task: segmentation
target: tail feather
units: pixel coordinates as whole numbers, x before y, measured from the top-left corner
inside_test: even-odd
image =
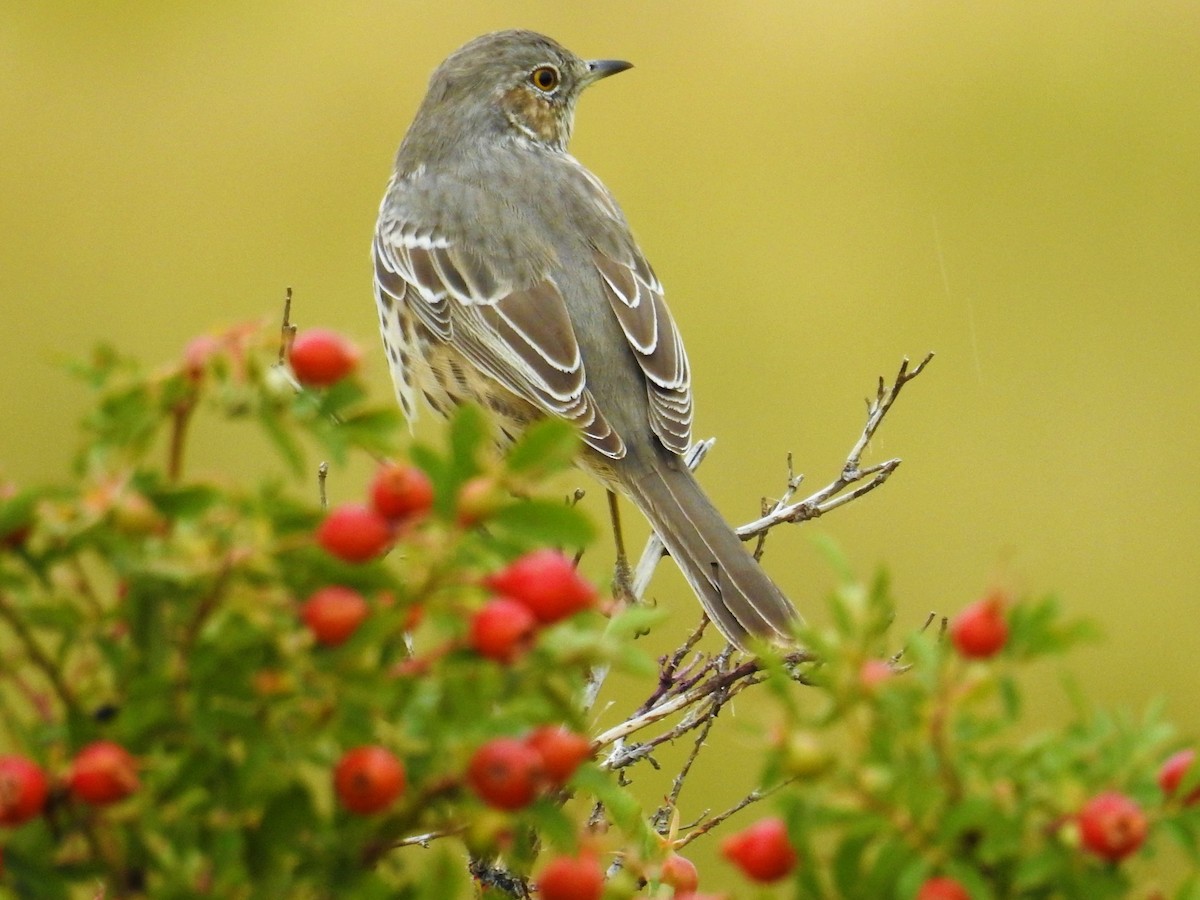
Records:
[[[794,607],[748,552],[684,465],[655,465],[624,484],[631,498],[650,522],[700,600],[711,620],[729,641],[745,650],[750,636],[779,642],[790,640],[799,615]]]

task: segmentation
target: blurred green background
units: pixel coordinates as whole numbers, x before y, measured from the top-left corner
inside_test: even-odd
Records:
[[[367,346],[371,379],[387,389],[371,300],[368,243],[393,154],[436,63],[467,39],[496,27],[533,27],[587,56],[629,58],[637,68],[590,91],[581,104],[573,150],[617,195],[664,283],[694,364],[699,433],[720,438],[702,476],[731,520],[744,521],[783,486],[788,450],[815,489],[836,473],[863,420],[862,398],[907,355],[939,354],[929,371],[906,391],[870,456],[906,459],[887,488],[815,525],[776,535],[768,545],[767,568],[815,619],[833,576],[805,533],[817,528],[835,539],[864,574],[883,561],[893,571],[905,628],[933,610],[951,613],[990,586],[1061,593],[1072,610],[1099,618],[1109,641],[1073,657],[1073,669],[1101,702],[1139,707],[1165,693],[1168,715],[1196,733],[1198,555],[1192,547],[1200,511],[1200,353],[1200,5],[1194,2],[1044,3],[551,3],[6,3],[0,6],[0,396],[0,472],[22,483],[64,474],[84,395],[54,364],[104,339],[151,360],[172,358],[195,333],[277,311],[284,285],[296,288],[298,323],[343,328]],[[260,448],[219,443],[202,458],[215,471],[259,465]],[[665,567],[655,592],[666,604],[685,605],[683,581]],[[1056,675],[1048,670],[1039,715],[1051,721],[1058,710]]]

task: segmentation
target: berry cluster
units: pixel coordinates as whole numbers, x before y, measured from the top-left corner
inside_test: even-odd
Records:
[[[531,648],[539,630],[594,606],[597,600],[595,588],[579,575],[572,561],[560,552],[548,549],[532,551],[486,579],[484,583],[494,594],[471,618],[469,634],[470,645],[481,655],[504,664],[513,663]]]

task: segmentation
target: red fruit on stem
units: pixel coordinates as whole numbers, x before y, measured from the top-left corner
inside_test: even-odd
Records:
[[[488,586],[526,605],[543,624],[553,623],[593,606],[597,598],[596,589],[579,575],[571,559],[556,550],[542,549],[527,553],[485,580]]]
[[[1174,754],[1165,761],[1160,768],[1157,777],[1158,783],[1165,796],[1171,797],[1178,791],[1180,784],[1194,761],[1196,754],[1194,749],[1184,749]],[[1184,806],[1191,806],[1200,803],[1200,786],[1196,786],[1182,801]]]
[[[300,612],[302,619],[319,644],[330,646],[340,645],[352,635],[369,613],[367,601],[357,591],[343,586],[329,586],[317,590],[305,601]]]
[[[599,900],[603,894],[604,874],[597,859],[593,856],[586,854],[577,857],[561,856],[553,858],[546,864],[537,880],[537,895],[540,900]]]
[[[353,344],[340,334],[326,329],[314,328],[297,335],[290,349],[289,359],[293,372],[300,383],[308,387],[324,387],[334,384],[355,371],[359,360],[359,351]]]
[[[373,509],[359,504],[344,504],[330,511],[317,530],[317,541],[326,552],[347,562],[356,563],[366,562],[382,554],[392,542],[391,529],[386,519]]]
[[[550,783],[556,787],[560,787],[567,782],[582,763],[592,756],[591,740],[585,736],[556,725],[547,725],[536,728],[526,738],[526,743],[537,752],[541,759]]]
[[[414,466],[390,462],[380,467],[375,474],[370,489],[371,504],[376,511],[389,520],[414,521],[424,517],[432,508],[434,497],[432,482],[423,470]]]
[[[918,890],[915,900],[972,900],[969,892],[955,879],[943,876],[928,878]]]
[[[517,810],[530,804],[544,785],[545,773],[541,757],[523,741],[511,738],[497,738],[489,741],[478,748],[470,760],[467,773],[467,780],[474,792],[488,805],[503,810]]]
[[[39,815],[45,803],[48,791],[47,778],[41,767],[31,760],[18,755],[2,755],[0,759],[0,826],[13,826],[21,824]]]
[[[502,663],[511,663],[531,647],[535,638],[538,623],[532,612],[516,601],[501,596],[489,601],[473,615],[470,625],[469,642],[473,649],[481,655]]]
[[[139,785],[136,760],[124,747],[112,741],[101,740],[92,743],[81,749],[74,759],[68,781],[69,788],[75,796],[87,803],[95,805],[105,805],[119,801],[136,791]]]
[[[1004,647],[1008,637],[1008,627],[1003,615],[1003,598],[996,593],[967,606],[954,620],[950,629],[952,641],[960,654],[966,658],[977,659],[989,658],[997,653]]]
[[[697,890],[699,881],[698,869],[688,858],[672,853],[662,863],[660,871],[660,882],[673,888],[675,897],[685,896]]]
[[[1085,804],[1077,816],[1082,844],[1087,850],[1106,860],[1119,861],[1136,851],[1144,842],[1148,828],[1147,819],[1139,805],[1130,798],[1118,792],[1106,792],[1098,795]]]
[[[790,873],[798,862],[797,854],[789,842],[785,823],[777,817],[768,817],[725,839],[720,846],[722,854],[739,867],[744,874],[752,880],[765,883],[781,879]]]
[[[402,794],[406,784],[406,773],[402,762],[386,748],[374,744],[349,750],[341,758],[334,769],[334,788],[341,805],[351,812],[360,815],[369,815],[387,808]]]

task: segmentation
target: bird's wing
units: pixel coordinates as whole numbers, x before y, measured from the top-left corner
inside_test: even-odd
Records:
[[[614,220],[618,227],[602,231],[593,245],[593,262],[602,279],[606,295],[647,381],[651,427],[665,446],[676,453],[683,453],[690,445],[693,410],[689,364],[680,333],[665,303],[663,287],[635,242],[621,211],[603,184],[582,166],[576,164],[580,188],[590,200],[590,205]]]
[[[573,422],[591,447],[614,460],[625,455],[625,445],[598,408],[588,389],[581,353],[559,288],[550,277],[523,286],[492,268],[468,248],[456,245],[442,230],[415,215],[413,209],[388,192],[373,245],[376,293],[382,309],[402,304],[439,340],[450,342],[482,372],[543,410]]]
[[[651,428],[665,446],[676,453],[682,453],[689,447],[693,414],[688,360],[678,329],[665,303],[662,286],[641,254],[635,250],[623,259],[616,259],[598,250],[593,253],[593,261],[603,280],[606,294],[647,380]]]

